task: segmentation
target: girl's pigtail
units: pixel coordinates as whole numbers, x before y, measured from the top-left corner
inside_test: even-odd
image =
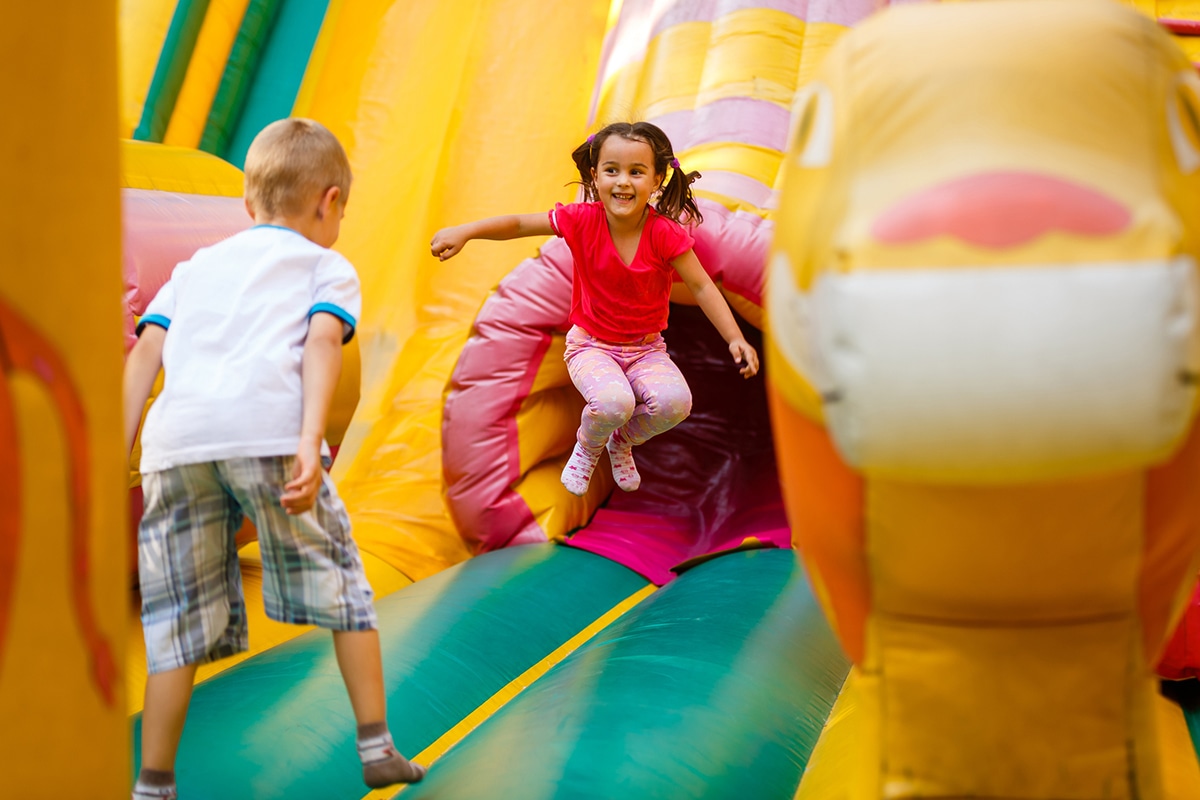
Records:
[[[703,219],[690,187],[691,183],[702,176],[696,171],[685,173],[679,168],[677,159],[672,159],[671,164],[673,171],[670,178],[662,188],[662,193],[655,209],[662,215],[679,222],[695,225],[702,223]]]
[[[572,153],[572,158],[580,174],[579,182],[584,192],[584,202],[591,202],[599,199],[592,175],[593,164],[592,159],[593,136],[589,136],[586,141],[578,146]]]

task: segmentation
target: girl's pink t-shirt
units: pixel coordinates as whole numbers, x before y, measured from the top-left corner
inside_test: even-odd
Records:
[[[554,233],[565,240],[573,255],[574,271],[570,322],[583,328],[593,336],[610,342],[629,342],[663,330],[667,324],[670,291],[674,270],[670,262],[692,248],[695,240],[682,225],[658,214],[650,205],[635,257],[628,266],[622,261],[610,234],[603,205],[598,202],[559,204],[548,214]]]

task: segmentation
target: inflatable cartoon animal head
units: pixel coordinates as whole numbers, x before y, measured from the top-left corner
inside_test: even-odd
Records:
[[[846,462],[866,473],[935,480],[992,482],[1084,474],[1159,461],[1179,443],[1190,419],[1194,366],[1192,257],[1200,243],[1200,75],[1155,24],[1118,5],[1051,1],[1030,6],[1007,2],[896,9],[856,29],[825,61],[820,79],[801,92],[771,275],[775,381],[790,408],[814,420],[826,420]]]

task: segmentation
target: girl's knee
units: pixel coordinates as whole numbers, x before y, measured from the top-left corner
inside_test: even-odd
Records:
[[[631,392],[613,392],[599,395],[593,398],[588,404],[585,410],[586,415],[597,424],[606,428],[616,428],[626,423],[632,416],[635,406],[635,399]]]
[[[692,408],[692,395],[687,385],[681,387],[659,392],[656,401],[657,409],[661,417],[676,424],[689,416]]]

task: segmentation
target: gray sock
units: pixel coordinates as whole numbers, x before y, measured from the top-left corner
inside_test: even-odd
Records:
[[[396,750],[391,736],[387,729],[386,723],[373,723],[359,726],[357,748],[363,767],[363,782],[372,788],[380,788],[400,783],[414,783],[419,781],[425,776],[425,769],[420,765],[411,763]]]
[[[177,794],[175,783],[175,775],[173,771],[154,770],[143,768],[132,791],[132,800],[176,800]]]

